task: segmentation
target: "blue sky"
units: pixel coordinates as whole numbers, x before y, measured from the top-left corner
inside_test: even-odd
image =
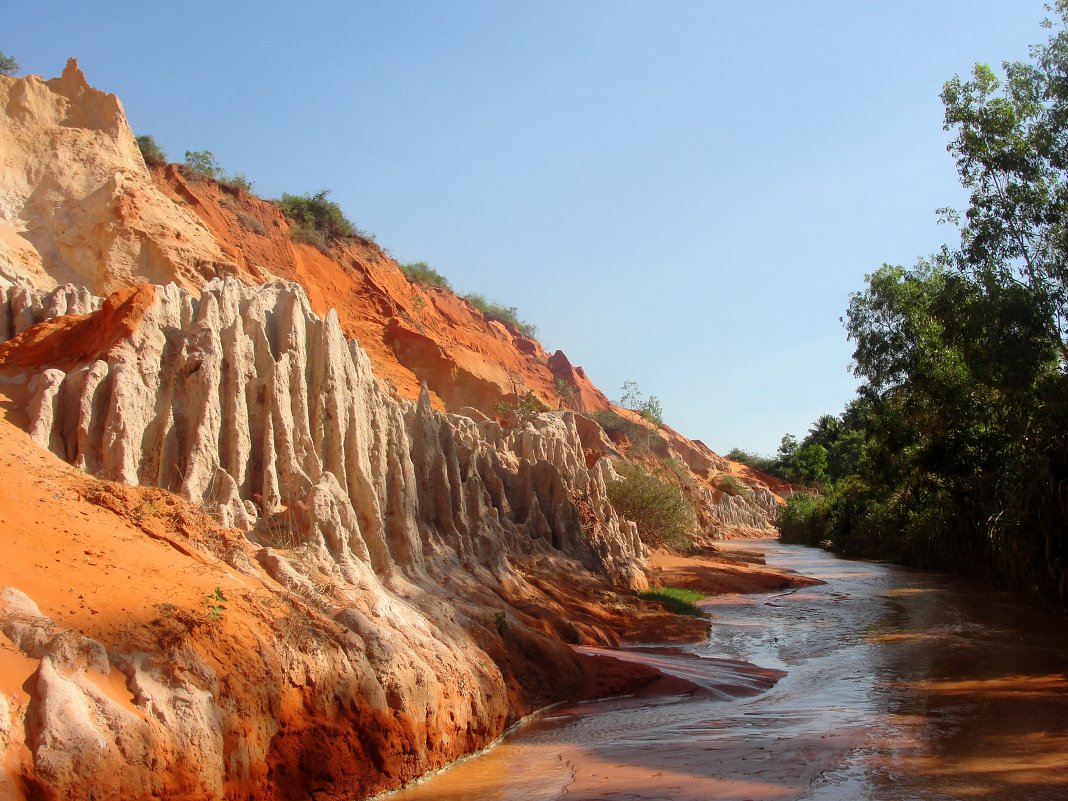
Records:
[[[476,291],[520,310],[549,348],[561,348],[612,398],[628,378],[662,401],[667,423],[723,453],[734,446],[771,454],[786,431],[802,435],[819,414],[839,412],[856,389],[841,318],[851,293],[883,262],[911,264],[954,234],[936,224],[934,208],[964,203],[942,129],[941,84],[976,63],[1026,58],[1027,45],[1043,40],[1041,0],[928,0],[924,2],[493,2],[181,3],[159,11],[147,3],[56,3],[44,1],[5,8],[1,51],[18,59],[22,71],[57,76],[68,56],[77,56],[91,84],[121,97],[135,133],[152,133],[174,161],[187,150],[210,149],[228,171],[245,173],[262,197],[330,188],[348,216],[401,261],[428,261],[462,292]]]

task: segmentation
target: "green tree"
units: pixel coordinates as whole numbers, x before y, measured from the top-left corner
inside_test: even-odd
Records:
[[[185,151],[184,158],[184,166],[187,171],[195,175],[216,180],[222,179],[225,175],[224,171],[217,161],[213,153],[207,150],[199,151]]]
[[[943,218],[960,226],[961,244],[911,268],[885,266],[868,277],[867,288],[851,297],[845,325],[854,344],[854,372],[862,382],[858,396],[835,425],[823,417],[792,452],[779,454],[793,460],[812,442],[826,447],[828,483],[821,496],[791,499],[781,517],[783,535],[811,542],[829,542],[840,551],[978,573],[1061,605],[1068,605],[1068,310],[1068,34],[1065,29],[1068,0],[1057,2],[1047,42],[1032,48],[1029,62],[1004,62],[1000,78],[989,66],[978,64],[967,79],[955,77],[944,86],[945,126],[954,135],[949,147],[970,200],[963,214],[944,208]]]
[[[0,75],[11,76],[15,74],[19,69],[19,65],[15,58],[7,55],[0,51]]]
[[[628,380],[623,383],[619,404],[622,407],[638,413],[645,419],[658,428],[664,425],[662,404],[656,396],[650,396],[646,398],[638,386],[637,381]]]

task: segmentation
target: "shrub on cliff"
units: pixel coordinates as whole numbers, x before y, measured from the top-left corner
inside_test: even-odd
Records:
[[[7,55],[0,51],[0,75],[11,76],[18,71],[19,67],[18,63],[15,58]]]
[[[532,391],[528,390],[523,396],[517,398],[516,402],[502,401],[494,405],[494,412],[505,416],[513,426],[517,426],[532,422],[542,413],[550,410]]]
[[[636,381],[628,380],[623,383],[619,404],[622,407],[638,413],[645,419],[658,428],[664,424],[662,404],[656,396],[644,397]]]
[[[519,318],[517,307],[509,307],[486,299],[483,295],[476,293],[464,295],[465,299],[482,312],[487,319],[501,322],[514,328],[525,336],[531,337],[535,336],[537,330],[536,326]]]
[[[195,179],[210,179],[216,181],[220,186],[234,194],[240,191],[251,193],[253,185],[242,173],[227,174],[217,161],[213,153],[207,150],[185,152],[185,160],[181,167],[183,174],[188,178]]]
[[[151,135],[142,135],[135,138],[136,143],[147,166],[163,166],[167,163],[167,159],[166,155]]]
[[[314,245],[325,252],[329,246],[342,239],[359,236],[360,232],[352,222],[346,218],[339,205],[327,198],[331,190],[324,189],[314,194],[296,195],[283,193],[280,200],[276,201],[284,214],[293,224],[291,235],[294,240]]]
[[[185,151],[182,169],[187,176],[192,177],[208,178],[218,180],[225,176],[224,172],[211,151],[203,150],[199,151]]]
[[[449,281],[443,276],[425,262],[414,262],[416,263],[399,264],[400,269],[411,282],[424,286],[432,286],[447,289],[451,289]]]
[[[655,546],[664,545],[681,550],[688,549],[692,544],[692,534],[695,523],[692,506],[678,486],[664,481],[635,464],[622,463],[617,469],[621,478],[608,484],[608,496],[617,512],[625,518],[636,523],[640,537],[645,543]]]

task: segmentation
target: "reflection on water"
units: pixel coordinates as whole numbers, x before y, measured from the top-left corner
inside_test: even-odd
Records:
[[[767,541],[759,544],[772,564],[824,579],[825,585],[778,593],[720,597],[705,604],[715,618],[710,640],[680,656],[653,650],[640,658],[674,660],[669,667],[722,691],[693,696],[617,700],[557,711],[525,729],[498,748],[393,797],[401,801],[504,801],[508,799],[678,799],[687,801],[780,799],[897,801],[958,799],[1051,801],[1068,798],[1068,625],[1064,618],[1027,608],[1017,599],[944,577],[885,565],[840,560],[821,551]],[[746,672],[746,662],[770,670]],[[728,691],[743,685],[758,695]]]

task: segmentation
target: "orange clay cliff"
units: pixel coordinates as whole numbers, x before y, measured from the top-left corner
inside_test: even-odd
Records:
[[[610,402],[569,360],[447,290],[414,284],[373,241],[349,236],[324,250],[295,242],[280,208],[237,187],[195,178],[176,166],[146,167],[117,98],[91,87],[72,59],[59,79],[0,77],[0,695],[0,798],[354,799],[396,787],[490,743],[524,715],[556,701],[635,691],[663,680],[651,669],[578,652],[572,644],[614,646],[626,641],[700,639],[708,623],[667,613],[634,594],[667,574],[707,591],[790,585],[798,579],[742,563],[720,564],[709,547],[697,561],[656,551],[610,501],[608,488],[629,462],[659,473],[682,490],[695,510],[695,542],[773,531],[770,518],[787,488]],[[520,417],[502,412],[532,392],[547,411]],[[594,414],[608,412],[628,423],[605,432]]]

